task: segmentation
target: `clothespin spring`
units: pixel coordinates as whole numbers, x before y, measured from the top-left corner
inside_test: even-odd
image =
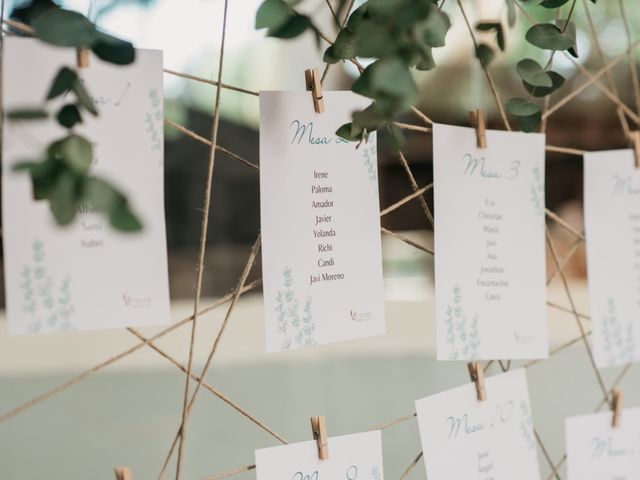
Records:
[[[307,90],[312,92],[314,107],[316,113],[323,113],[325,110],[324,106],[323,93],[323,89],[319,70],[316,68],[314,69],[309,69],[305,70],[305,76],[306,86]]]
[[[311,418],[311,423],[313,438],[317,441],[318,455],[321,460],[325,460],[329,458],[328,442],[328,438],[326,426],[326,420],[324,416],[315,416]]]

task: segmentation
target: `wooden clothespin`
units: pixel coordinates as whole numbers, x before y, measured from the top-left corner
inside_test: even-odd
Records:
[[[477,142],[477,147],[483,149],[487,147],[486,140],[486,132],[484,116],[480,109],[475,109],[477,110],[470,111],[469,114],[471,125],[475,128],[476,132]]]
[[[631,131],[630,134],[635,156],[635,162],[636,168],[640,168],[640,131]]]
[[[471,379],[475,383],[477,394],[477,399],[480,401],[485,401],[487,398],[486,392],[484,371],[482,365],[478,362],[471,362],[473,363],[468,363],[468,367]]]
[[[309,69],[305,70],[305,76],[306,86],[307,90],[312,92],[314,107],[316,113],[323,113],[325,110],[324,106],[323,93],[323,89],[321,81],[321,77],[318,69],[316,68],[314,69]]]
[[[617,389],[612,391],[613,399],[612,397],[613,405],[613,415],[612,426],[615,428],[619,426],[621,418],[622,410],[623,398],[624,396],[622,391]]]
[[[132,472],[130,467],[125,467],[119,466],[121,467],[116,467],[115,470],[116,480],[133,480]]]
[[[77,58],[77,64],[78,68],[88,68],[90,63],[89,59],[89,55],[90,51],[88,48],[78,48],[76,52]]]
[[[328,438],[326,426],[326,420],[324,416],[315,416],[311,418],[311,425],[312,429],[313,437],[316,441],[317,445],[319,458],[322,460],[325,460],[329,458],[328,442]]]

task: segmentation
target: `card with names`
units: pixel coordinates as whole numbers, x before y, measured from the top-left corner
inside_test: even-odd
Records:
[[[328,439],[329,458],[325,460],[319,460],[317,442],[310,441],[256,450],[255,455],[257,480],[383,480],[382,444],[380,431],[369,432],[332,437]]]
[[[590,308],[593,327],[592,337],[594,358],[599,368],[640,361],[640,170],[635,167],[633,150],[617,150],[588,153],[584,154],[584,212]]]
[[[545,223],[545,135],[486,130],[487,148],[478,149],[475,129],[436,124],[433,131],[435,235],[435,281],[438,360],[519,359],[548,357],[548,340],[546,316]]]
[[[604,412],[567,418],[566,423],[567,480],[637,480],[640,470],[640,407],[621,410],[620,424],[616,427],[612,426],[612,412]]]
[[[93,98],[99,112],[97,118],[87,114],[74,130],[92,141],[94,152],[92,172],[109,181],[126,194],[132,209],[144,223],[142,232],[126,233],[115,231],[106,219],[88,205],[80,207],[72,224],[63,228],[56,224],[45,200],[34,200],[30,176],[23,172],[15,172],[12,167],[19,162],[39,159],[48,145],[68,134],[55,120],[55,114],[69,98],[59,98],[46,104],[51,118],[37,121],[5,120],[2,162],[2,203],[4,260],[8,325],[11,333],[53,332],[165,324],[170,321],[163,183],[163,88],[162,51],[138,50],[135,62],[129,66],[120,67],[105,63],[91,54],[89,67],[78,70],[84,85]],[[77,61],[75,49],[49,46],[34,39],[8,37],[4,39],[3,72],[3,99],[5,111],[42,106],[55,76],[62,66],[75,67]]]
[[[540,480],[536,443],[526,377],[523,368],[510,372],[485,378],[487,400],[481,401],[477,400],[476,386],[472,383],[416,401],[416,409],[428,480]]]
[[[260,92],[260,184],[263,280],[267,352],[283,351],[385,334],[376,141],[375,133],[359,147],[336,136],[337,128],[350,120],[353,111],[366,107],[368,100],[348,91],[324,92],[325,113],[315,113],[311,92]]]

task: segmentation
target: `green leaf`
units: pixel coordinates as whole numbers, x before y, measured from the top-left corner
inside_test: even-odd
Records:
[[[428,47],[423,48],[419,49],[419,59],[415,66],[417,70],[426,71],[433,69],[436,65],[432,53],[432,48]]]
[[[550,9],[554,9],[559,7],[567,3],[570,0],[544,0],[540,5],[546,8]]]
[[[63,106],[58,113],[56,118],[59,124],[65,128],[70,129],[74,127],[77,123],[81,123],[82,119],[79,111],[77,107],[73,104],[69,104]]]
[[[271,37],[287,39],[294,38],[300,35],[310,28],[315,30],[311,21],[308,17],[304,15],[296,14],[289,19],[285,24],[277,28],[272,28],[268,30],[267,35]]]
[[[58,178],[51,193],[50,204],[50,209],[56,221],[60,225],[67,225],[71,223],[75,217],[76,211],[77,188],[76,177],[68,173],[62,173]]]
[[[430,6],[427,18],[420,26],[422,37],[425,43],[431,47],[443,47],[445,44],[445,38],[447,33],[451,26],[451,23],[448,15],[441,10],[433,3],[428,6]]]
[[[549,71],[548,74],[552,82],[552,87],[537,87],[529,84],[525,81],[523,81],[524,86],[527,91],[532,95],[536,97],[543,97],[548,95],[558,89],[564,84],[565,80],[563,76],[553,71]]]
[[[532,132],[536,130],[540,124],[541,120],[541,109],[539,105],[520,98],[513,98],[507,102],[506,106],[509,113],[517,117],[518,124],[521,130],[527,132]]]
[[[417,98],[417,88],[407,66],[397,56],[384,59],[378,60],[365,69],[361,75],[352,86],[353,91],[369,98],[393,100],[394,106],[400,109],[409,107]]]
[[[94,25],[83,15],[77,12],[72,11],[59,8],[52,8],[43,13],[36,18],[32,25],[35,31],[35,36],[45,42],[57,46],[83,48],[91,47],[94,43],[96,30]]]
[[[392,122],[389,126],[391,144],[394,151],[398,152],[402,150],[406,145],[406,140],[404,135],[401,129],[394,124]]]
[[[476,56],[480,62],[484,66],[488,66],[491,62],[495,56],[493,49],[489,46],[483,43],[478,45],[476,52]]]
[[[136,53],[133,45],[129,42],[110,35],[103,32],[97,31],[96,34],[96,40],[92,48],[93,51],[98,57],[107,62],[118,65],[127,65],[134,62]]]
[[[143,225],[140,220],[131,210],[128,204],[124,202],[111,212],[109,219],[112,226],[118,230],[125,232],[136,232],[142,230]]]
[[[77,81],[77,76],[76,72],[67,67],[62,67],[58,72],[56,76],[53,81],[49,91],[47,95],[47,100],[50,100],[72,89],[74,82]]]
[[[523,81],[531,85],[538,87],[552,87],[552,80],[547,72],[535,61],[531,59],[523,59],[517,63],[517,72]]]
[[[511,29],[515,26],[517,14],[516,10],[515,1],[516,0],[506,0],[507,12],[507,19],[508,25]]]
[[[48,151],[49,157],[60,161],[66,165],[70,170],[79,175],[86,175],[90,168],[92,161],[92,146],[90,142],[84,138],[78,135],[71,135],[53,143],[49,146]]]
[[[83,186],[83,196],[88,203],[95,209],[98,211],[108,213],[115,209],[121,203],[125,200],[123,195],[113,186],[104,180],[94,176],[85,179]]]
[[[350,28],[346,27],[340,31],[333,45],[327,48],[324,55],[324,61],[328,63],[336,63],[341,60],[353,58],[356,56],[356,45],[359,35],[355,34]]]
[[[93,100],[85,88],[83,82],[78,78],[76,78],[72,85],[72,89],[81,105],[94,115],[99,114]]]
[[[7,112],[7,118],[14,121],[25,120],[36,120],[48,118],[48,114],[46,110],[39,108],[26,108],[22,109],[17,109]]]
[[[261,29],[265,28],[272,29],[278,29],[288,22],[293,15],[291,8],[282,0],[265,0],[260,6],[256,14],[255,29]]]
[[[361,139],[361,135],[355,135],[352,133],[353,127],[352,121],[339,127],[337,131],[335,132],[337,136],[349,141],[357,141]]]
[[[575,42],[575,40],[568,35],[563,34],[560,28],[553,24],[548,23],[544,24],[536,24],[529,29],[525,35],[526,40],[533,45],[539,48],[549,50],[566,50],[572,48]]]
[[[557,20],[556,23],[559,28],[564,31],[563,35],[569,38],[572,42],[572,46],[568,49],[567,49],[570,54],[576,58],[578,58],[577,44],[576,33],[576,27],[574,23],[563,19],[564,20]]]
[[[482,31],[495,31],[496,35],[497,42],[500,50],[504,51],[506,46],[505,36],[503,28],[502,23],[498,22],[481,22],[476,25],[476,29]]]

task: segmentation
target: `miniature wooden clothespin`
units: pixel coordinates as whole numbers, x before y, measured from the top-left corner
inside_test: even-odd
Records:
[[[130,468],[131,467],[116,467],[115,470],[116,480],[133,480],[132,472]]]
[[[613,390],[612,394],[613,396],[612,400],[613,402],[613,416],[612,425],[614,428],[620,425],[621,416],[622,412],[623,396],[623,392],[620,390]]]
[[[89,60],[89,56],[90,50],[87,48],[78,48],[76,52],[77,58],[77,64],[78,68],[88,68],[90,63]]]
[[[307,90],[312,92],[314,107],[316,113],[323,113],[325,110],[324,106],[323,93],[323,89],[321,81],[321,77],[318,69],[316,68],[314,69],[309,69],[305,70],[305,76],[306,86]]]
[[[311,425],[312,429],[313,437],[316,441],[317,445],[319,458],[323,460],[329,459],[328,440],[326,425],[326,420],[324,416],[315,416],[311,418]]]
[[[485,380],[484,371],[482,365],[478,362],[474,362],[472,363],[468,363],[468,367],[471,379],[475,383],[477,394],[477,399],[480,401],[485,401],[487,398],[485,384]]]
[[[484,116],[480,109],[475,109],[477,110],[470,111],[469,114],[471,125],[475,128],[476,132],[477,142],[477,147],[483,149],[487,147],[486,140],[486,132]]]
[[[636,168],[640,168],[640,131],[632,131],[634,132],[630,132],[632,142],[635,156],[635,162]]]

